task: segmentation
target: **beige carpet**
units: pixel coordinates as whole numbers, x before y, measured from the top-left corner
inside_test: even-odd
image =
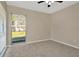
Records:
[[[53,41],[49,40],[50,41],[45,41],[37,43],[35,43],[27,45],[16,45],[9,48],[8,49],[5,55],[5,57],[79,57],[79,50],[65,45],[57,43]]]

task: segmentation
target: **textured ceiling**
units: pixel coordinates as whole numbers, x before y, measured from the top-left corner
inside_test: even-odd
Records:
[[[33,10],[35,11],[42,12],[50,14],[60,10],[64,8],[68,7],[74,4],[78,3],[78,1],[65,1],[62,3],[60,3],[54,2],[51,7],[48,8],[46,3],[45,2],[40,4],[37,3],[37,1],[7,1],[8,6],[9,5],[13,5],[14,6],[23,8]]]

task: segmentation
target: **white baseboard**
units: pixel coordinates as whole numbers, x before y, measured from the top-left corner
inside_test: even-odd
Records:
[[[6,48],[5,46],[1,52],[0,57],[3,57],[7,49],[7,46]]]
[[[69,44],[64,42],[53,39],[44,39],[42,40],[32,41],[20,44],[14,44],[14,46],[17,45],[23,45],[27,44],[38,43],[39,42],[51,40],[58,43],[66,45],[74,48],[79,49],[79,47],[78,47],[74,45]],[[8,47],[11,47],[13,45],[8,45]],[[5,48],[5,50],[6,50],[6,49]]]
[[[49,39],[51,40],[61,44],[63,44],[74,48],[79,49],[79,47],[73,45],[60,41],[53,39]]]
[[[28,42],[25,44],[29,44],[36,43],[44,41],[48,41],[50,39],[42,39],[44,40],[40,40]]]
[[[53,39],[44,39],[42,40],[32,41],[24,43],[18,44],[14,44],[13,46],[18,45],[23,45],[27,44],[38,43],[39,42],[51,40],[61,44],[63,44],[74,48],[79,49],[79,47],[73,45],[60,41]],[[10,47],[13,45],[8,45],[8,47]]]

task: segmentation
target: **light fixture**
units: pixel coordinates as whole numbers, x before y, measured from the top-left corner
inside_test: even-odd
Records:
[[[53,3],[50,1],[48,1],[48,5],[51,5]]]
[[[59,1],[49,0],[50,1],[47,0],[45,1],[39,1],[38,4],[45,2],[46,2],[47,6],[47,7],[51,7],[51,6],[54,2],[63,3],[63,1]]]
[[[51,4],[55,2],[53,1],[46,1],[47,4],[51,5]]]

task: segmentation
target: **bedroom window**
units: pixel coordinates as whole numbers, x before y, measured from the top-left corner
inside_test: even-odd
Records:
[[[12,14],[11,16],[12,16],[11,20],[12,22],[11,26],[12,32],[11,31],[12,37],[12,43],[25,42],[26,38],[26,28],[25,30],[26,26],[26,17],[23,15]]]

